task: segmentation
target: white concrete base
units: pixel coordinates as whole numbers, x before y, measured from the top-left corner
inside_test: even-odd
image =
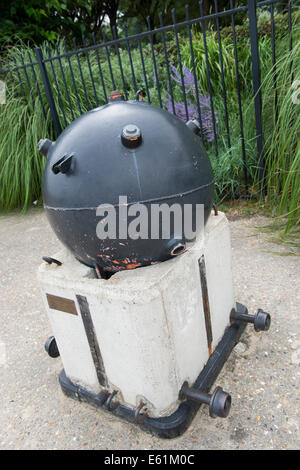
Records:
[[[65,249],[52,256],[62,262],[62,266],[43,264],[39,267],[38,278],[48,315],[66,375],[73,382],[97,394],[101,390],[76,295],[86,296],[106,375],[109,391],[118,390],[118,401],[134,409],[142,400],[146,403],[148,414],[153,417],[166,416],[175,411],[179,405],[178,394],[184,381],[193,384],[228,326],[230,312],[234,305],[232,280],[230,235],[227,219],[221,211],[217,216],[211,215],[206,225],[204,239],[196,243],[192,249],[173,259],[156,265],[116,273],[108,280],[95,279],[93,270],[81,264]],[[198,261],[203,254],[205,261],[212,334],[212,344],[209,350],[202,296]],[[74,300],[78,315],[49,307],[46,294]]]

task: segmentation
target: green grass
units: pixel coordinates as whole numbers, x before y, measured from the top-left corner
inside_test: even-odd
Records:
[[[15,207],[27,208],[34,200],[40,198],[41,190],[41,176],[44,164],[44,158],[37,151],[37,142],[41,136],[49,134],[50,115],[47,120],[41,119],[41,111],[38,99],[33,105],[29,105],[13,97],[9,92],[7,103],[1,110],[0,146],[1,150],[0,157],[0,209],[11,209]]]
[[[267,196],[266,203],[274,218],[273,227],[279,228],[279,236],[284,237],[292,234],[300,241],[300,235],[298,230],[300,221],[300,104],[293,103],[293,94],[295,90],[291,87],[293,80],[300,76],[300,43],[298,40],[294,45],[292,53],[288,52],[280,57],[276,64],[278,95],[278,120],[275,122],[275,102],[270,93],[273,86],[273,75],[270,71],[261,86],[265,89],[264,114],[272,116],[273,126],[266,139],[264,149],[266,164],[266,180]],[[298,25],[298,35],[300,29]]]

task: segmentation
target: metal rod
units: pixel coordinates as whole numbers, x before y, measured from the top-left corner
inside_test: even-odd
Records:
[[[173,91],[172,80],[171,80],[169,63],[167,50],[165,37],[165,33],[163,31],[162,34],[162,38],[164,53],[165,60],[168,78],[168,84],[171,98],[171,102],[172,106],[173,114],[176,115],[174,100]],[[163,19],[162,12],[159,13],[160,25],[163,26]]]
[[[81,315],[92,357],[100,385],[105,386],[107,385],[107,381],[102,357],[94,327],[89,307],[86,296],[76,295],[76,297],[79,307]]]
[[[126,100],[128,99],[126,83],[124,77],[122,63],[120,54],[119,49],[119,43],[116,43],[116,47],[115,47],[118,59],[121,76],[123,87],[124,95]],[[117,35],[116,28],[117,27],[113,26],[113,35],[116,40]]]
[[[78,106],[80,114],[82,114],[82,111],[80,103],[79,95],[77,89],[76,82],[74,76],[72,65],[69,55],[67,58],[70,71],[71,75],[72,82],[74,87],[75,94]],[[65,50],[67,50],[67,45],[65,40],[64,43]]]
[[[35,71],[31,56],[30,51],[28,51],[28,56],[30,63],[32,67],[31,67],[35,82],[37,89],[38,94],[42,109],[45,120],[47,119],[46,113],[40,89],[37,76]]]
[[[26,102],[27,103],[29,103],[23,83],[23,79],[22,81],[19,70],[25,68],[22,66],[14,67],[16,68],[11,69],[11,71],[5,73],[11,73],[15,71],[16,71],[18,78],[21,89]],[[17,64],[16,59],[17,58],[13,57],[13,60],[15,64]]]
[[[235,320],[243,321],[249,323],[254,323],[256,317],[247,313],[243,313],[237,312],[233,310],[231,313],[230,318],[234,320]]]
[[[202,116],[200,103],[199,96],[198,83],[196,74],[196,70],[194,57],[194,53],[192,40],[191,29],[191,25],[189,24],[187,25],[188,29],[188,33],[190,49],[191,57],[193,72],[194,80],[195,92],[197,108],[201,137],[203,145],[204,145],[204,137],[202,120]],[[186,6],[186,16],[187,22],[189,19],[189,8],[187,4]]]
[[[139,34],[137,34],[138,45],[140,54],[143,72],[146,89],[148,102],[151,103],[150,91],[149,90],[147,77],[144,60],[142,48],[141,41],[139,38]],[[137,33],[139,30],[139,25],[137,21],[136,20],[136,25],[135,23]]]
[[[200,277],[203,308],[204,313],[206,330],[207,340],[209,355],[211,355],[212,351],[212,343],[213,339],[211,319],[209,299],[207,284],[206,268],[204,255],[202,255],[198,261]]]
[[[73,108],[71,102],[70,97],[66,80],[62,64],[61,58],[59,56],[58,60],[63,80],[65,90],[66,90],[67,97],[71,113],[72,117],[73,121],[75,117],[74,118]],[[59,45],[56,45],[56,50],[59,55],[58,46]]]
[[[206,68],[208,85],[210,98],[210,105],[212,116],[213,127],[214,139],[214,143],[215,147],[216,157],[218,157],[218,147],[217,138],[216,125],[214,109],[213,98],[212,87],[211,82],[210,71],[210,67],[208,55],[206,36],[204,20],[202,18],[201,23],[202,33],[204,45],[205,58],[206,62]],[[206,18],[208,17],[204,17],[203,12],[203,4],[202,0],[200,0],[199,4],[200,8],[200,13],[202,17]]]
[[[103,75],[99,53],[98,49],[96,48],[95,50],[97,59],[98,67],[101,81],[104,95],[105,100],[107,103],[108,99],[105,84],[104,80]],[[96,42],[94,33],[92,33],[92,39],[95,46],[96,44]]]
[[[275,39],[275,32],[274,11],[274,6],[272,3],[270,7],[271,21],[271,39],[272,49],[273,77],[274,88],[275,110],[275,123],[277,123],[278,119],[278,102],[277,81],[277,77],[276,60]]]
[[[291,0],[289,0],[288,5],[288,19],[289,37],[289,51],[292,52],[293,47],[292,28],[292,23],[291,4]],[[295,81],[294,80],[293,67],[293,62],[292,60],[290,64],[291,82]]]
[[[23,56],[21,55],[19,55],[21,61],[23,66],[24,66],[24,73],[26,81],[28,86],[29,94],[33,102],[34,102],[34,100],[32,94],[32,88],[27,72],[26,68],[24,64]]]
[[[216,17],[216,24],[218,41],[219,53],[220,62],[221,74],[222,86],[223,94],[223,98],[225,117],[225,122],[227,134],[227,144],[230,151],[231,152],[230,130],[229,129],[228,109],[227,104],[227,95],[225,82],[224,71],[223,57],[222,48],[221,36],[220,31],[219,19],[220,18]],[[215,10],[217,14],[218,10],[217,0],[214,0]]]
[[[104,43],[101,45],[105,47],[106,55],[108,63],[110,75],[112,83],[113,89],[117,88],[116,87],[113,74],[111,65],[110,56],[109,50],[107,45],[106,36],[104,30],[101,30],[102,35]],[[98,47],[99,46],[95,46],[96,50]],[[113,43],[115,42],[114,40]]]
[[[91,67],[89,56],[89,53],[88,50],[85,54],[86,56],[89,72],[91,79],[91,81],[95,98],[96,104],[97,107],[99,104],[98,98],[95,85],[94,79]],[[86,40],[84,36],[85,35],[82,35],[82,40],[85,47],[86,45]]]
[[[159,80],[157,70],[157,66],[156,62],[152,35],[150,35],[149,38],[151,47],[152,57],[154,68],[154,72],[157,90],[158,94],[159,102],[161,109],[163,106],[161,96]],[[147,22],[149,31],[151,31],[151,27],[150,18],[148,15],[147,20]]]
[[[248,10],[249,24],[250,40],[252,64],[253,91],[254,97],[255,118],[256,126],[256,131],[257,149],[258,159],[259,175],[260,191],[263,198],[265,193],[264,186],[264,169],[265,165],[263,155],[263,141],[262,118],[262,102],[260,72],[260,64],[258,44],[257,24],[256,15],[256,0],[248,0]]]
[[[64,120],[65,126],[67,126],[67,121],[64,109],[64,106],[61,94],[59,85],[57,79],[53,61],[52,63],[51,61],[50,63],[50,67],[52,72],[53,80],[54,80],[57,93],[57,96],[60,109]],[[49,46],[48,45],[47,49],[48,54],[50,57],[51,53]]]
[[[15,66],[10,68],[4,69],[0,69],[0,75],[5,74],[22,69],[24,69],[24,67],[31,67],[31,65],[38,65],[38,62],[33,62],[28,64],[24,63],[24,65],[17,65],[17,64],[13,57],[13,61],[15,62]]]
[[[81,80],[83,87],[85,97],[86,101],[87,109],[90,110],[90,105],[88,97],[84,79],[82,70],[79,58],[79,52],[78,52],[75,38],[73,38],[73,44],[76,51],[76,57],[79,71]]]
[[[192,388],[187,388],[189,387],[185,388],[183,394],[184,392],[185,397],[192,400],[197,402],[197,403],[201,402],[206,404],[209,405],[210,403],[210,395],[206,393],[199,391],[191,387]]]
[[[179,66],[181,81],[183,96],[185,109],[186,115],[186,119],[188,122],[189,118],[189,117],[187,101],[185,87],[184,77],[183,73],[181,56],[180,52],[180,48],[177,31],[175,25],[176,27],[176,19],[175,10],[176,9],[172,8],[172,22],[173,20],[175,38],[177,51]]]
[[[51,114],[53,120],[54,126],[55,131],[57,136],[60,134],[62,130],[57,112],[56,107],[51,88],[47,72],[45,65],[43,61],[43,56],[41,48],[35,48],[35,52],[40,71],[49,105]]]
[[[136,81],[133,64],[131,52],[130,47],[130,41],[128,40],[127,39],[126,44],[127,50],[129,58],[130,63],[131,71],[133,82],[135,93],[137,92],[137,88]],[[125,37],[128,38],[128,35],[127,26],[125,22],[124,27]]]
[[[240,87],[239,65],[238,61],[237,46],[236,36],[235,25],[234,15],[232,13],[231,17],[231,21],[233,37],[234,50],[235,64],[237,90],[238,103],[239,113],[240,128],[241,144],[243,164],[244,178],[245,182],[246,192],[248,195],[248,178],[246,158],[245,142],[244,133],[243,117]],[[230,6],[232,7],[234,1],[230,0]]]

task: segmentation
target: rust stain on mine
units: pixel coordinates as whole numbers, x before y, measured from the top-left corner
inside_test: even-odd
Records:
[[[137,267],[141,266],[141,263],[136,263],[132,264],[128,264],[126,265],[126,269],[135,269]]]
[[[137,260],[136,258],[130,259],[127,257],[121,260],[112,260],[110,256],[108,255],[102,254],[98,254],[97,256],[102,259],[106,266],[105,265],[103,270],[116,272],[120,270],[130,270],[142,266],[142,263]],[[108,265],[111,264],[111,266]]]

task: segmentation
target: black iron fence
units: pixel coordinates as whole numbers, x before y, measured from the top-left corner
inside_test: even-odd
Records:
[[[243,102],[243,97],[252,95],[255,126],[256,157],[262,183],[264,170],[261,76],[261,52],[257,24],[257,9],[263,7],[268,11],[270,27],[269,35],[272,52],[272,62],[274,81],[274,97],[277,102],[276,65],[276,28],[274,12],[281,0],[248,1],[247,5],[234,7],[233,0],[230,0],[230,9],[218,11],[218,1],[214,0],[212,13],[204,17],[202,3],[199,1],[199,17],[191,19],[186,5],[186,21],[176,22],[176,13],[172,10],[172,24],[164,25],[163,15],[160,13],[160,28],[152,29],[148,19],[148,30],[140,32],[139,26],[136,22],[136,34],[127,35],[126,25],[123,37],[118,37],[115,29],[113,40],[108,40],[102,31],[102,43],[97,43],[93,35],[88,39],[84,38],[80,48],[73,39],[73,50],[69,50],[65,43],[57,45],[55,54],[48,48],[35,48],[35,57],[28,51],[26,57],[15,55],[14,66],[0,72],[0,76],[8,80],[11,75],[17,80],[25,100],[39,101],[45,120],[50,114],[56,136],[74,119],[85,112],[106,103],[112,90],[120,87],[126,99],[134,99],[135,94],[142,89],[148,102],[166,109],[186,121],[196,117],[200,124],[203,143],[213,149],[217,159],[221,148],[231,153],[233,147],[231,125],[232,117],[238,118],[240,152],[243,163],[245,187],[248,191],[247,156]],[[245,73],[240,71],[239,46],[236,28],[236,16],[244,12],[248,21],[248,36],[251,59],[247,71],[250,81],[245,80]],[[228,18],[234,59],[229,65],[226,58],[220,22],[224,17]],[[290,1],[286,9],[287,27],[289,38],[288,48],[292,50],[292,11]],[[228,74],[231,78],[230,87],[234,87],[235,99],[234,105],[228,98]],[[214,41],[216,56],[211,53],[211,41]],[[200,58],[204,64],[199,72]]]

